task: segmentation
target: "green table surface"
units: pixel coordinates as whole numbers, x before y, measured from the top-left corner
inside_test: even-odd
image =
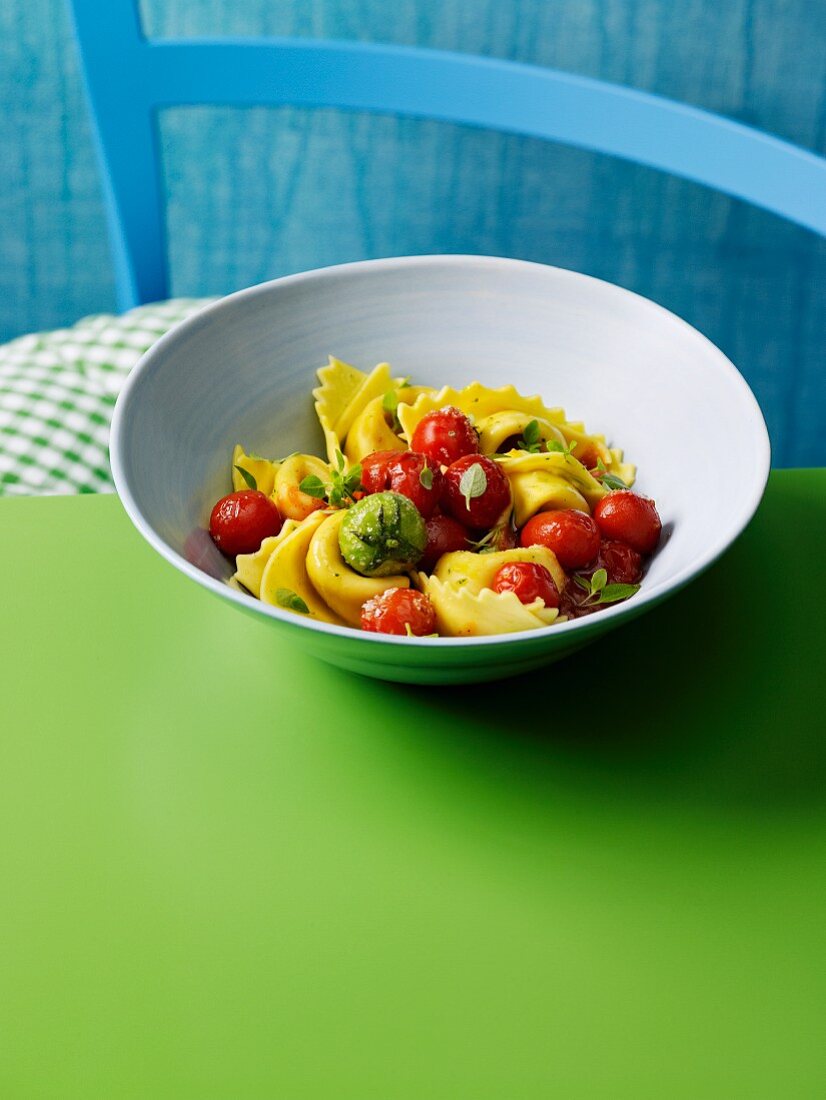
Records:
[[[139,538],[113,496],[0,501],[2,656],[0,665],[0,1094],[4,1097],[376,1097],[821,1097],[826,1089],[824,902],[826,891],[826,582],[826,471],[775,472],[757,518],[726,557],[676,598],[567,660],[519,680],[461,689],[401,687],[351,676],[292,649],[278,631],[214,599],[167,565]]]

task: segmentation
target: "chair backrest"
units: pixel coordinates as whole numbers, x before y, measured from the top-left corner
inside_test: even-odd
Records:
[[[136,0],[70,0],[103,175],[119,302],[122,309],[169,296],[156,116],[159,109],[179,104],[280,105],[331,107],[434,119],[556,141],[627,159],[697,182],[752,203],[826,236],[826,159],[764,133],[701,110],[616,85],[534,66],[449,52],[364,43],[281,38],[241,39],[147,40],[142,33]]]

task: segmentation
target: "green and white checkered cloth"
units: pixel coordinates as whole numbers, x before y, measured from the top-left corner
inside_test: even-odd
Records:
[[[121,316],[98,315],[85,318],[71,328],[22,336],[0,347],[0,496],[108,492],[113,490],[108,454],[109,426],[117,394],[135,362],[163,333],[213,299],[177,299],[136,308]]]

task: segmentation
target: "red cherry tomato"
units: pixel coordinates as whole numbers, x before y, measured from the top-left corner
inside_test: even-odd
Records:
[[[369,494],[389,490],[402,494],[411,500],[425,519],[431,516],[438,505],[442,490],[442,474],[437,464],[427,456],[410,451],[404,452],[383,452],[369,454],[362,462],[362,483]]]
[[[389,490],[388,469],[388,463],[399,455],[398,451],[378,451],[367,455],[361,462],[362,469],[361,482],[367,494],[371,494]]]
[[[538,563],[520,562],[510,562],[500,567],[493,579],[491,587],[495,592],[513,591],[523,604],[529,604],[538,598],[543,600],[546,607],[553,608],[559,606],[560,596],[549,570]]]
[[[594,518],[603,536],[608,539],[616,539],[625,543],[641,554],[651,554],[659,542],[662,526],[654,501],[628,490],[619,490],[610,493],[599,501],[594,511]]]
[[[230,556],[256,552],[265,538],[278,534],[282,526],[282,517],[275,503],[262,492],[255,490],[243,490],[226,495],[216,503],[211,513],[209,528],[212,538],[221,551]]]
[[[450,517],[438,512],[426,521],[427,541],[424,554],[419,563],[418,568],[426,572],[431,572],[442,555],[451,552],[470,549],[467,529]]]
[[[594,520],[588,514],[575,510],[555,510],[539,513],[531,518],[522,529],[519,540],[523,547],[542,545],[554,552],[561,566],[567,570],[583,568],[595,559],[600,547],[600,532]]]
[[[479,453],[479,442],[478,437],[468,417],[455,407],[450,406],[425,415],[415,428],[411,441],[411,450],[426,455],[438,464],[448,466],[463,456]]]
[[[602,540],[598,557],[597,568],[604,568],[608,576],[608,583],[635,584],[641,580],[642,574],[642,558],[638,552],[624,543],[614,540]]]
[[[472,529],[485,529],[494,526],[510,502],[510,488],[507,478],[498,465],[490,458],[476,454],[468,454],[452,463],[444,474],[444,486],[442,496],[442,507],[454,518]],[[473,472],[473,467],[478,467],[478,473]]]
[[[416,636],[422,636],[434,633],[436,628],[436,620],[434,608],[428,596],[414,589],[392,588],[364,602],[361,613],[361,626],[365,631],[398,635],[412,634]]]

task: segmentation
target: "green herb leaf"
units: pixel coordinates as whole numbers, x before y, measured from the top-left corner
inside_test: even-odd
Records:
[[[257,482],[253,474],[240,465],[235,465],[234,468],[242,477],[250,490],[257,490]]]
[[[572,455],[578,444],[574,439],[567,444],[560,443],[557,439],[552,439],[545,442],[546,451],[551,452],[561,453],[565,455]]]
[[[285,588],[278,588],[276,591],[276,601],[281,607],[304,614],[309,614],[309,609],[305,601],[292,590]]]
[[[597,464],[597,470],[602,476],[600,480],[603,485],[611,490],[627,490],[629,487],[621,478],[608,472],[601,458],[599,458]]]
[[[487,477],[483,467],[478,463],[473,463],[462,475],[459,485],[459,489],[463,496],[468,510],[472,499],[482,496],[488,488]]]
[[[603,568],[602,568],[595,571],[591,578],[590,587],[592,593],[602,591],[605,587],[607,583],[607,571]]]
[[[397,414],[398,406],[400,401],[398,393],[394,390],[390,390],[385,393],[382,403],[383,410],[391,417],[393,430],[397,433],[401,433],[402,427]]]
[[[433,471],[429,466],[425,466],[420,473],[419,478],[421,484],[427,491],[433,488]]]
[[[319,499],[326,499],[327,495],[327,490],[320,478],[315,475],[309,475],[302,480],[299,485],[300,491],[312,497]]]
[[[339,471],[344,471],[345,462],[344,457],[341,450],[336,450],[336,461],[337,467]]]
[[[640,588],[640,584],[611,584],[605,586],[600,592],[598,600],[594,601],[596,603],[611,603],[626,599],[635,594]]]
[[[589,579],[580,576],[575,574],[571,577],[576,584],[590,595],[591,593],[591,583]]]

